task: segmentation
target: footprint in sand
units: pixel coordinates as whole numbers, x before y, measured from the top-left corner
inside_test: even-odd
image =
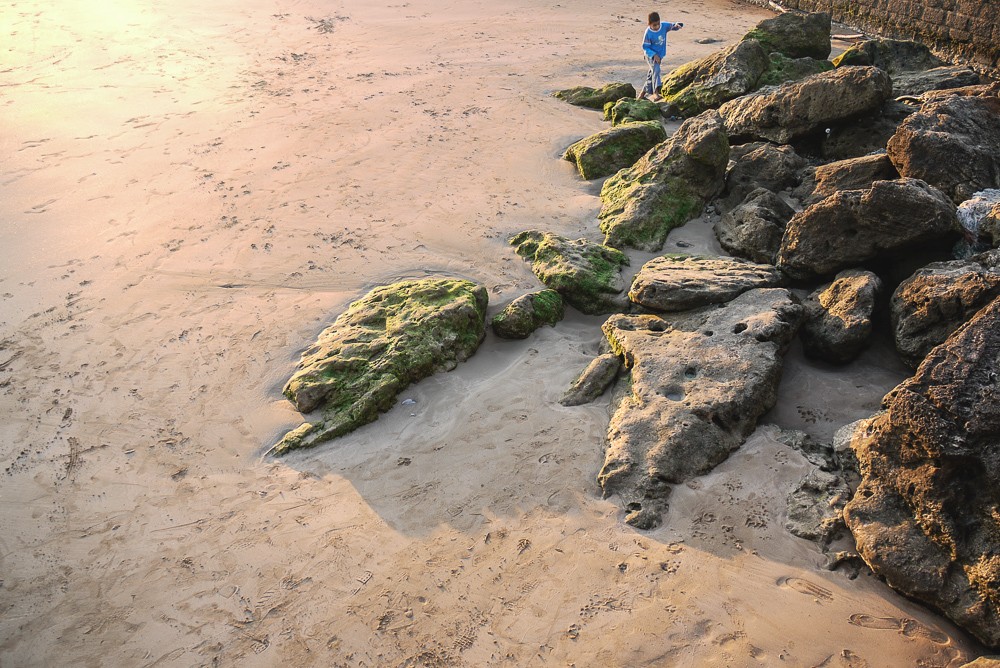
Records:
[[[828,601],[833,600],[833,595],[831,591],[823,587],[805,579],[796,577],[783,577],[776,580],[779,586],[787,587],[795,591],[820,599]]]
[[[879,617],[858,613],[848,618],[851,624],[865,628],[883,630],[895,630],[905,637],[917,639],[924,639],[940,645],[949,644],[950,638],[944,633],[926,626],[916,620],[908,618]]]

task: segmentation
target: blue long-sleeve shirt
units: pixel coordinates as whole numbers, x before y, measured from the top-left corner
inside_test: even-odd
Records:
[[[650,58],[657,54],[662,60],[665,57],[667,45],[667,32],[678,29],[680,27],[678,23],[666,22],[661,22],[659,31],[654,31],[647,27],[643,37],[643,49],[646,55]]]

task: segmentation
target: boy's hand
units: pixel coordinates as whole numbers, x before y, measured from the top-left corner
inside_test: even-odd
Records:
[[[675,30],[678,30],[684,27],[684,24],[681,22],[677,22],[679,23],[675,24]]]
[[[653,58],[653,62],[658,64],[659,63],[661,62],[661,57],[658,55],[654,55]]]

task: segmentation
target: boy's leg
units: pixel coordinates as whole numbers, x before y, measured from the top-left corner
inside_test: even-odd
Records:
[[[658,64],[654,63],[652,59],[647,56],[646,61],[649,67],[644,85],[642,91],[642,98],[655,92],[654,83],[654,70],[658,73]],[[656,78],[659,78],[658,74],[655,74]]]
[[[650,78],[651,76],[651,92],[655,95],[659,95],[662,86],[661,73],[661,63],[657,62],[658,63],[651,63]]]

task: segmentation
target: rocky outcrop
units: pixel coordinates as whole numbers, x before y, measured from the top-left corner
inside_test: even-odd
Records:
[[[623,363],[620,357],[612,353],[605,353],[595,358],[587,367],[573,382],[559,402],[565,406],[575,406],[590,403],[603,394],[609,388],[623,368]]]
[[[665,77],[661,91],[670,113],[686,117],[696,116],[706,110],[716,108],[723,103],[755,90],[759,80],[770,64],[766,50],[756,41],[750,40],[728,47],[702,59],[690,62],[675,69]]]
[[[728,171],[726,177],[726,196],[720,200],[720,206],[725,209],[729,209],[742,203],[750,192],[758,188],[764,188],[776,192],[798,185],[802,178],[802,174],[807,164],[806,160],[797,154],[793,147],[785,145],[781,146],[765,142],[759,142],[732,148],[731,154],[732,166]]]
[[[662,317],[651,315],[614,315],[602,326],[614,352],[623,357],[629,376],[611,419],[605,463],[598,478],[606,498],[613,495],[623,500],[628,524],[649,529],[659,524],[672,485],[707,472],[722,461],[750,435],[760,416],[774,404],[782,367],[782,355],[796,331],[802,311],[785,289],[749,290],[724,306],[712,306]]]
[[[604,120],[611,122],[612,126],[616,126],[636,121],[660,121],[663,115],[660,106],[647,99],[623,98],[615,102],[608,102],[604,108]]]
[[[579,172],[584,179],[594,179],[607,176],[632,165],[644,154],[667,138],[666,132],[658,121],[649,122],[633,122],[607,129],[576,142],[566,149],[563,158],[576,164]]]
[[[803,182],[803,188],[794,193],[807,206],[813,204],[842,190],[862,190],[870,188],[875,181],[884,180],[895,180],[900,176],[886,154],[883,153],[837,161],[816,167],[810,180]]]
[[[778,253],[787,223],[796,212],[779,197],[766,188],[758,188],[747,195],[745,201],[731,211],[725,213],[717,220],[714,230],[723,248],[733,255],[760,263],[774,264]]]
[[[518,233],[509,242],[516,247],[516,253],[532,264],[532,270],[543,284],[559,293],[571,306],[586,314],[603,314],[624,310],[627,306],[624,280],[621,275],[621,268],[628,265],[628,257],[619,250],[583,239],[571,240],[561,236],[534,230]]]
[[[600,88],[596,88],[581,86],[554,92],[553,96],[576,106],[580,106],[602,111],[607,103],[616,101],[622,98],[636,98],[636,91],[632,83],[610,83]]]
[[[921,179],[945,192],[957,204],[969,198],[977,191],[1000,187],[1000,97],[994,94],[978,96],[953,96],[924,104],[919,111],[907,117],[887,144],[889,157],[901,175]]]
[[[957,226],[954,206],[941,192],[916,179],[899,179],[892,181],[877,181],[867,190],[840,191],[797,214],[788,222],[777,259],[778,267],[793,277],[802,279],[830,275],[842,269],[854,267],[887,253],[907,248],[919,243],[946,238]]]
[[[450,370],[473,354],[485,335],[485,314],[489,298],[484,287],[458,279],[425,279],[397,283],[375,289],[363,298],[351,304],[302,356],[297,371],[282,390],[299,411],[306,413],[322,407],[321,420],[302,425],[284,436],[272,450],[273,454],[282,454],[292,449],[306,447],[340,436],[376,419],[379,413],[391,407],[397,394],[410,384],[439,371]]]
[[[942,343],[984,306],[1000,296],[1000,250],[994,250],[967,260],[932,263],[920,269],[899,285],[892,296],[890,304],[892,324],[897,350],[909,365],[916,367],[934,347]]]
[[[846,270],[838,274],[832,283],[820,286],[804,300],[804,318],[800,333],[805,355],[836,364],[844,364],[855,359],[867,343],[872,330],[872,317],[881,287],[881,280],[872,272],[857,270]]]
[[[661,249],[670,230],[700,215],[705,203],[721,191],[729,155],[729,144],[718,114],[712,110],[684,122],[668,140],[659,144],[643,156],[630,168],[622,170],[607,180],[601,191],[600,229],[606,234],[605,244],[615,247],[657,251]]]
[[[492,319],[491,324],[493,331],[498,337],[508,339],[525,339],[537,329],[545,325],[553,326],[564,317],[563,298],[554,290],[544,290],[521,296],[514,300]]]
[[[814,75],[797,82],[787,83],[774,89],[770,88],[727,102],[718,110],[724,121],[726,131],[735,142],[742,140],[765,140],[783,144],[820,132],[831,125],[878,110],[891,94],[891,80],[883,70],[869,67],[854,67],[839,69]]]
[[[893,76],[893,97],[906,96],[917,96],[929,91],[946,90],[975,85],[981,82],[980,75],[970,68],[962,66],[942,66],[923,71],[901,73]]]
[[[939,610],[991,647],[1000,647],[1000,515],[1000,386],[996,370],[1000,367],[1000,300],[994,300],[945,342],[930,352],[915,374],[884,397],[883,410],[856,431],[852,444],[859,460],[863,480],[845,510],[845,519],[855,538],[860,556],[892,587]]]
[[[750,289],[777,287],[785,283],[785,277],[772,265],[755,263],[738,258],[720,257],[704,257],[684,255],[664,255],[648,261],[635,276],[629,294],[630,300],[648,309],[665,312],[687,310],[706,305],[727,302]]]
[[[770,53],[777,52],[789,58],[807,58],[826,60],[831,52],[831,18],[829,14],[820,12],[805,14],[787,12],[762,21],[741,39],[745,40],[756,40]]]

